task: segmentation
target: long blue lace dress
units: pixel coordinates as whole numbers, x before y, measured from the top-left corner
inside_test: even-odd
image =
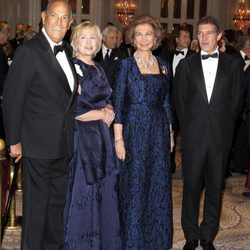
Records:
[[[112,145],[108,126],[102,121],[81,122],[76,120],[75,124],[74,145],[74,151],[73,158],[70,165],[68,191],[65,209],[65,243],[64,250],[116,250],[120,249],[121,243],[119,232],[120,228],[119,223],[119,217],[117,200],[117,196],[115,188],[117,177],[117,171],[114,162],[113,146]],[[103,69],[100,65],[96,64],[96,67],[87,64],[75,58],[74,62],[81,71],[82,76],[78,75],[80,86],[81,84],[81,94],[77,98],[76,116],[87,112],[93,109],[100,109],[105,107],[109,101],[111,95],[111,91]]]
[[[172,200],[170,154],[170,145],[169,124],[173,122],[169,102],[169,76],[167,65],[158,59],[161,74],[141,74],[133,56],[121,61],[115,85],[113,101],[116,115],[115,122],[123,125],[123,134],[126,153],[125,161],[121,162],[118,185],[118,196],[121,219],[122,250],[162,250],[171,249],[172,245],[173,230],[172,213]]]

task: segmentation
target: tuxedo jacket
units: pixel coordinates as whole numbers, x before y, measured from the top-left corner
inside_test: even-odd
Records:
[[[118,64],[120,60],[126,57],[125,53],[120,49],[118,48],[116,48],[111,51],[107,65],[106,66],[106,62],[104,62],[102,53],[102,49],[99,51],[94,59],[96,62],[100,63],[103,68],[104,68],[107,78],[112,89],[114,89],[115,78],[118,68],[119,64]]]
[[[173,86],[173,95],[174,103],[178,118],[182,137],[182,148],[184,152],[190,154],[200,147],[201,144],[208,143],[207,139],[211,136],[215,149],[220,152],[229,152],[232,142],[235,121],[241,109],[243,102],[243,87],[242,89],[244,75],[243,71],[238,62],[231,56],[219,51],[218,65],[212,95],[209,103],[207,96],[204,77],[203,73],[200,53],[196,53],[180,61],[177,68]]]
[[[250,67],[249,65],[245,72],[246,79],[247,85],[247,90],[245,106],[246,120],[247,124],[247,128],[248,144],[250,148]]]
[[[17,50],[6,79],[3,95],[3,115],[7,141],[8,145],[14,145],[21,142],[23,156],[34,158],[47,159],[55,159],[72,154],[74,122],[75,104],[75,99],[77,86],[75,69],[71,61],[71,47],[68,45],[65,51],[73,73],[75,82],[73,93],[71,90],[65,74],[54,54],[46,38],[42,32],[39,32],[34,38],[20,46]]]
[[[238,60],[238,61],[242,67],[243,69],[244,67],[246,64],[246,63],[242,56],[240,52],[235,52],[237,53],[232,54],[233,57]]]
[[[171,69],[172,79],[173,77],[173,63],[174,55],[175,55],[174,51],[171,51],[167,57],[169,59],[167,59],[170,65]],[[189,49],[188,50],[186,54],[185,58],[189,56],[194,54],[195,52]]]

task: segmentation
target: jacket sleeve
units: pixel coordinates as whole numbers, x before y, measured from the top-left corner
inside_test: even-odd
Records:
[[[231,101],[232,107],[232,112],[235,120],[236,120],[242,110],[244,102],[245,96],[245,92],[246,88],[245,83],[246,83],[243,70],[237,62],[235,59],[233,62],[234,73],[234,77],[232,85]]]
[[[8,145],[13,145],[21,142],[21,136],[22,120],[24,119],[23,112],[25,104],[25,100],[31,83],[34,75],[34,71],[32,65],[32,55],[31,50],[26,46],[21,46],[16,50],[15,56],[8,73],[6,78],[5,85],[3,93],[3,118],[6,135]]]
[[[172,96],[174,108],[176,112],[178,120],[181,121],[182,121],[185,111],[187,101],[188,87],[188,83],[187,72],[188,74],[186,60],[181,60],[176,69],[176,73],[174,78],[172,90]]]

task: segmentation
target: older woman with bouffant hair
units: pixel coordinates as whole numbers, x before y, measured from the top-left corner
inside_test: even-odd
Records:
[[[63,250],[82,249],[88,250],[93,249],[99,249],[108,250],[121,248],[121,243],[119,235],[119,217],[116,193],[116,175],[117,171],[114,165],[113,154],[113,145],[111,140],[109,127],[114,119],[114,112],[110,101],[111,93],[111,89],[104,71],[101,65],[92,60],[101,45],[101,33],[99,27],[89,22],[83,22],[74,28],[72,36],[72,44],[74,52],[73,62],[77,73],[79,88],[76,104],[75,120],[74,151],[70,165],[68,192],[65,209],[65,245]]]
[[[142,16],[138,16],[130,26],[128,32],[128,38],[130,42],[133,46],[135,45],[133,41],[134,41],[135,35],[135,29],[138,25],[147,23],[151,25],[153,29],[155,38],[155,42],[153,48],[152,46],[152,50],[153,50],[157,49],[160,45],[163,37],[163,28],[158,20],[149,15],[140,15]]]
[[[159,57],[153,55],[151,51],[159,46],[162,36],[162,29],[158,20],[148,15],[137,16],[131,25],[129,33],[130,41],[135,47],[135,51],[133,55],[121,61],[117,74],[113,97],[113,103],[115,112],[114,129],[115,148],[116,154],[120,164],[120,170],[118,182],[118,192],[121,226],[122,249],[126,250],[135,249],[162,249],[166,250],[172,248],[173,226],[172,213],[171,178],[170,153],[174,145],[173,138],[171,108],[169,98],[170,69],[168,64]]]
[[[94,31],[96,38],[96,50],[94,54],[93,55],[94,58],[96,54],[100,49],[102,45],[102,35],[100,29],[97,25],[93,24],[88,21],[84,21],[86,22],[81,23],[73,28],[73,31],[71,37],[71,45],[73,49],[73,56],[76,56],[78,48],[77,49],[76,41],[82,34],[85,29],[91,29]]]

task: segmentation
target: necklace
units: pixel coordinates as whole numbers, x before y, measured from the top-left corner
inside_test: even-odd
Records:
[[[146,68],[149,68],[153,65],[154,61],[154,57],[152,53],[152,51],[150,54],[148,62],[147,62],[143,59],[140,58],[137,52],[135,52],[134,55],[134,57],[139,67],[142,66]]]

